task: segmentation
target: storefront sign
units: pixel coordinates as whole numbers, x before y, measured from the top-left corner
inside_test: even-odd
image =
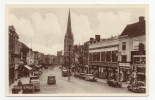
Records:
[[[121,56],[121,52],[117,52],[116,55],[117,56]]]
[[[130,63],[119,63],[119,67],[120,66],[130,67]]]
[[[133,41],[133,48],[134,50],[138,50],[139,46],[139,41],[135,40],[137,41]]]
[[[117,63],[113,63],[101,62],[89,62],[90,65],[101,66],[117,66]]]

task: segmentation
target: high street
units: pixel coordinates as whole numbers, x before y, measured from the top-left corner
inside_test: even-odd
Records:
[[[90,82],[82,79],[76,78],[78,77],[71,76],[71,80],[69,81],[68,82],[68,77],[62,77],[61,73],[61,69],[58,67],[53,68],[55,69],[45,69],[43,70],[43,74],[41,75],[39,79],[40,81],[40,86],[41,90],[37,92],[34,92],[34,94],[61,94],[65,93],[74,94],[95,93],[107,94],[110,93],[122,93],[133,94],[133,92],[128,91],[127,88],[123,87],[121,88],[117,88],[108,86],[108,84],[101,82],[97,81],[99,82]],[[56,84],[52,84],[48,85],[47,83],[47,79],[48,75],[50,75],[52,74],[56,76]],[[21,81],[24,83],[28,83],[29,81],[29,77],[26,77],[21,79]],[[11,91],[11,87],[10,85],[10,89]]]

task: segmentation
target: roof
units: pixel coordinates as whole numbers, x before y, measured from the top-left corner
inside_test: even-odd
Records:
[[[127,36],[125,35],[130,36],[132,37],[133,36],[144,35],[145,33],[145,20],[143,21],[137,22],[132,24],[128,24],[123,31],[120,36]]]
[[[13,31],[15,31],[15,30],[14,26],[9,26],[9,29]]]

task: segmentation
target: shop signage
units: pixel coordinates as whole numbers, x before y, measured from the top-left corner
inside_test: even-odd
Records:
[[[121,56],[121,52],[117,52],[116,55],[117,56]]]
[[[120,66],[130,67],[130,63],[119,63],[119,67]]]
[[[139,46],[138,48],[139,44],[139,41],[137,40],[135,41],[133,41],[133,48],[134,50],[138,50]]]
[[[90,65],[103,66],[117,66],[117,63],[113,63],[101,62],[89,62]]]

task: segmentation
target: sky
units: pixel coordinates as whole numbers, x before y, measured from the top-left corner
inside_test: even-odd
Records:
[[[140,8],[114,7],[109,7],[111,8],[105,7],[99,7],[101,8],[95,7],[89,7],[89,8],[82,6],[83,7],[69,7],[71,6],[65,7],[46,7],[42,6],[38,7],[29,7],[25,6],[23,7],[17,7],[9,8],[8,15],[8,25],[12,25],[14,26],[16,31],[19,36],[19,41],[23,42],[24,43],[35,51],[37,51],[41,52],[45,54],[51,54],[56,55],[58,50],[59,51],[64,49],[64,37],[66,32],[69,9],[70,8],[71,18],[72,32],[74,36],[74,44],[82,44],[87,41],[92,37],[95,38],[95,35],[101,35],[101,38],[107,38],[113,36],[115,36],[121,34],[124,29],[127,25],[127,24],[131,24],[139,21],[138,20],[139,16],[144,16],[145,18],[145,13],[146,13],[144,8]]]

